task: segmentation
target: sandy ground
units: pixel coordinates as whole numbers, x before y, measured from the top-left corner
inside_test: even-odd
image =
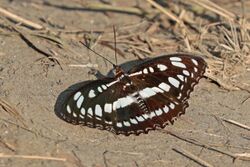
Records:
[[[0,166],[24,166],[51,166],[56,167],[67,166],[201,166],[179,152],[187,151],[214,166],[250,166],[250,162],[232,158],[238,153],[250,153],[250,131],[228,123],[222,119],[231,119],[246,125],[250,126],[250,117],[249,108],[250,104],[249,93],[245,91],[228,91],[221,88],[207,79],[202,79],[190,97],[190,105],[185,114],[175,122],[174,126],[168,126],[163,130],[153,131],[145,135],[125,137],[121,135],[117,136],[109,132],[69,124],[59,119],[54,112],[54,105],[59,94],[71,85],[81,81],[95,79],[93,75],[89,75],[90,68],[70,67],[69,64],[86,64],[90,62],[97,65],[96,69],[105,74],[111,69],[111,65],[106,66],[102,59],[88,52],[86,48],[79,45],[77,40],[70,37],[64,38],[72,50],[79,55],[60,52],[58,58],[64,59],[63,71],[58,64],[52,62],[36,51],[32,49],[17,35],[0,35],[0,96],[14,106],[24,119],[27,127],[5,112],[0,107]],[[109,26],[109,31],[113,24],[121,26],[138,23],[141,19],[139,16],[124,14],[105,13],[78,9],[75,2],[50,0],[50,2],[59,6],[42,5],[37,1],[24,0],[11,2],[7,0],[0,0],[0,6],[21,16],[39,23],[45,18],[59,27],[72,30],[82,29],[89,30],[102,30]],[[113,60],[113,51],[98,44],[94,49]],[[51,45],[37,38],[29,36],[35,43],[45,49],[53,49]],[[126,58],[118,57],[118,62],[123,63],[137,58],[128,54]],[[32,157],[15,157],[11,155],[18,155],[41,156],[31,160]],[[124,4],[133,6],[135,2],[131,1]],[[3,154],[12,156],[8,158],[1,157]],[[71,8],[63,8],[62,5],[71,6]],[[61,158],[49,160],[48,157]],[[172,135],[166,132],[171,131]]]

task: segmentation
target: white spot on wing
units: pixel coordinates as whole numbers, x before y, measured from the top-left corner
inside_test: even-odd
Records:
[[[179,88],[180,82],[176,79],[172,77],[169,77],[168,80],[171,84],[172,85],[177,88]]]
[[[80,108],[82,104],[84,99],[83,95],[81,95],[77,101],[77,108]]]
[[[116,126],[121,128],[122,127],[122,123],[118,122],[117,122]]]
[[[70,114],[72,112],[70,106],[68,104],[66,108],[68,113]]]
[[[88,98],[92,98],[96,96],[94,90],[90,90],[88,96],[90,97]]]
[[[164,106],[163,111],[166,113],[168,113],[169,109],[167,106]]]
[[[101,85],[101,86],[105,91],[107,88],[107,86],[105,85]]]
[[[88,112],[88,115],[93,116],[93,112],[92,108],[89,108],[87,112]]]
[[[178,78],[182,81],[184,81],[184,76],[182,75],[177,75]]]
[[[80,111],[82,115],[85,115],[86,113],[85,109],[83,108],[82,107]]]
[[[163,93],[165,92],[161,89],[157,87],[154,87],[151,89],[157,93]]]
[[[171,103],[169,104],[171,105],[169,105],[171,109],[174,109],[175,108],[175,104]]]
[[[143,71],[144,74],[148,74],[148,69],[146,68],[144,68]]]
[[[81,92],[78,91],[74,96],[73,98],[75,101],[81,96]]]
[[[171,57],[170,60],[173,61],[182,61],[182,59],[178,57]]]
[[[99,117],[95,117],[95,119],[99,120],[103,120]]]
[[[141,116],[136,116],[136,119],[140,122],[142,122],[146,120]]]
[[[111,113],[112,111],[112,104],[106,103],[104,106],[104,111],[108,113]]]
[[[165,91],[168,92],[170,90],[170,86],[167,84],[163,82],[160,84],[159,83],[159,87]]]
[[[95,115],[100,116],[98,117],[102,117],[102,109],[100,105],[98,103],[95,107]]]
[[[194,71],[197,72],[198,72],[198,70],[195,66],[194,68]]]
[[[190,74],[187,70],[183,70],[183,74],[187,76],[190,76]]]
[[[132,125],[127,121],[123,121],[123,124],[128,127]]]
[[[145,118],[143,119],[148,119],[149,117],[149,115],[148,114],[144,114],[141,116]]]
[[[151,67],[149,67],[149,70],[152,74],[154,71],[155,70]]]
[[[132,118],[130,118],[130,122],[133,124],[138,124],[137,120]]]
[[[164,112],[160,109],[159,109],[155,111],[156,115],[159,116]]]
[[[187,76],[184,80],[184,82],[187,82]]]
[[[73,117],[77,117],[77,114],[73,112]]]
[[[179,93],[179,97],[178,95],[177,99],[181,99],[182,95],[182,93]]]
[[[152,118],[156,116],[155,112],[151,112],[149,116],[151,117],[149,118]]]
[[[167,68],[168,67],[162,64],[157,64],[157,68],[158,67],[160,71],[165,71]]]
[[[127,86],[128,86],[132,85],[129,83],[124,84]]]
[[[102,93],[102,91],[103,91],[101,87],[100,86],[97,88],[100,93]]]
[[[194,76],[194,74],[192,72],[191,75],[192,79]]]
[[[112,125],[112,121],[106,121],[105,119],[105,123],[111,125]]]
[[[186,65],[180,62],[171,62],[172,64],[173,65],[177,67],[184,68],[186,68]]]
[[[198,66],[198,62],[194,59],[192,59],[192,62],[197,66]]]

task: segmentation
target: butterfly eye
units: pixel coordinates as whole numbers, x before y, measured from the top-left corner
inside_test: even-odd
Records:
[[[185,109],[189,106],[187,100],[194,88],[205,71],[206,63],[202,58],[186,54],[173,54],[155,58],[147,61],[131,69],[126,73],[121,70],[119,66],[116,67],[116,76],[112,78],[105,78],[93,81],[89,81],[71,91],[65,98],[63,102],[56,111],[57,115],[64,120],[71,123],[84,125],[109,130],[118,134],[128,135],[133,134],[148,133],[149,130],[153,130],[157,127],[164,128],[167,124],[171,124],[175,121],[177,117],[185,113]]]

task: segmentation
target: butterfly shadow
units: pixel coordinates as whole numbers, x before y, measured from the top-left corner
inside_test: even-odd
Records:
[[[67,122],[75,125],[80,124],[76,121],[75,121],[68,119],[67,118],[65,115],[65,105],[69,97],[76,93],[79,89],[83,87],[93,81],[94,80],[89,80],[77,83],[76,83],[72,85],[65,90],[60,93],[58,97],[54,106],[54,111],[57,117]],[[129,61],[119,65],[124,71],[126,73],[132,68],[135,66],[140,64],[148,60],[149,59],[144,59],[146,60],[135,60]],[[98,79],[102,79],[107,77],[112,78],[116,77],[115,76],[114,69],[110,70],[107,74],[108,75],[103,75],[99,70],[91,69],[91,71],[90,73],[96,77]],[[102,129],[102,127],[99,128],[99,129],[111,131],[113,133],[115,133],[113,129]],[[92,127],[90,124],[89,127]],[[97,128],[99,127],[94,127]]]

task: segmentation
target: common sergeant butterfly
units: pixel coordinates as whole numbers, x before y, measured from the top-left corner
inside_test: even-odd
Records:
[[[189,106],[187,100],[194,87],[205,72],[206,64],[202,58],[190,54],[182,53],[161,56],[151,59],[131,68],[128,72],[124,72],[119,66],[114,66],[116,73],[114,77],[108,77],[92,81],[87,81],[78,85],[78,88],[70,91],[55,109],[56,114],[62,119],[73,124],[80,124],[88,126],[112,131],[118,134],[128,135],[133,134],[148,133],[149,130],[153,130],[159,127],[163,128],[169,123],[173,124],[174,120],[179,116],[185,113],[185,109]]]

